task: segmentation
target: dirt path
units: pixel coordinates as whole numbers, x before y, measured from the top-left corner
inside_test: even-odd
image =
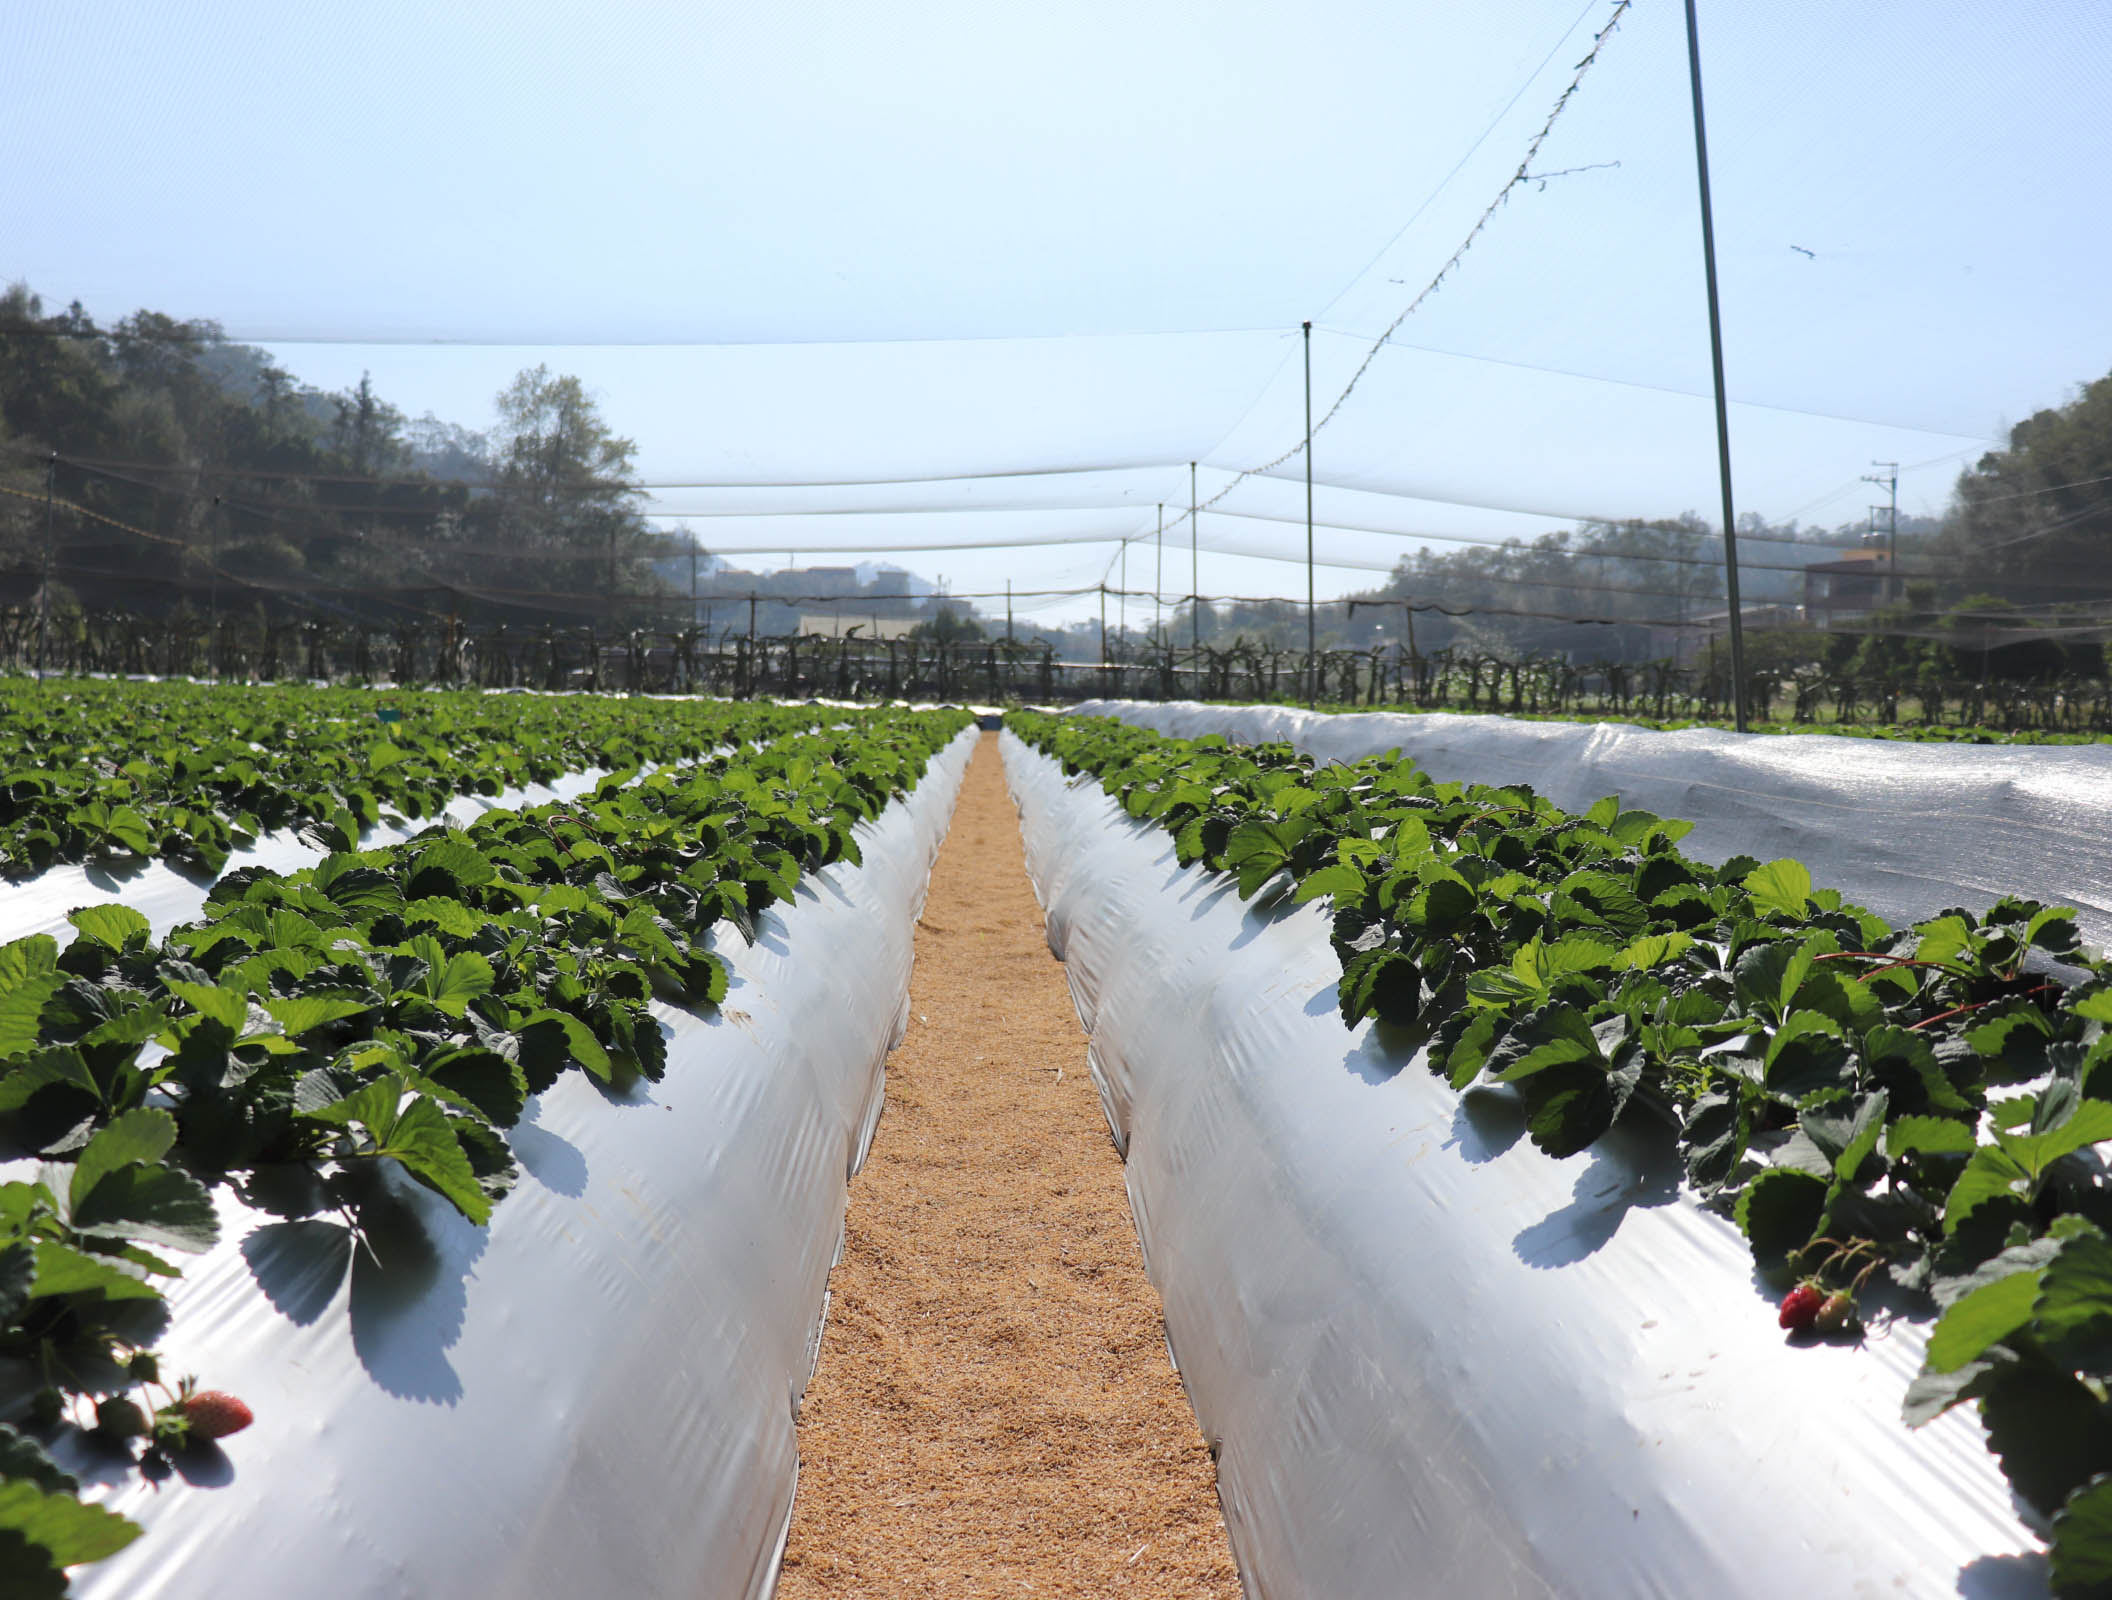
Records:
[[[1236,1600],[1239,1590],[1214,1492],[1213,1465],[1164,1348],[1159,1300],[1142,1269],[1119,1161],[1108,1135],[1061,969],[1048,953],[994,736],[985,735],[973,759],[917,935],[909,1035],[888,1064],[888,1100],[867,1167],[851,1189],[846,1256],[833,1275],[831,1317],[800,1425],[801,1476],[780,1593],[787,1600],[857,1597],[1106,1596]]]

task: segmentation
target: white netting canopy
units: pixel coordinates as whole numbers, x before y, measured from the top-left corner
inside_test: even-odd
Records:
[[[0,274],[108,322],[140,306],[214,321],[323,391],[372,381],[402,411],[483,427],[496,392],[525,365],[578,374],[636,453],[651,515],[739,568],[891,561],[1056,619],[1090,614],[1095,589],[1303,596],[1306,516],[1301,322],[1311,320],[1315,550],[1322,596],[1367,590],[1411,551],[1468,548],[1600,521],[1720,516],[1685,19],[1674,0],[1535,0],[1500,8],[1334,4],[1211,12],[1149,2],[1028,12],[981,7],[383,6],[319,15],[253,1],[198,11],[25,0],[0,21],[0,124],[24,153],[0,175]],[[1941,514],[1960,468],[2112,365],[2097,91],[2112,64],[2112,13],[2077,0],[2006,7],[1793,3],[1699,6],[1737,506],[1779,530],[1867,523],[1874,465],[1896,465],[1900,516]],[[1790,574],[1815,552],[1761,546],[1750,559]]]

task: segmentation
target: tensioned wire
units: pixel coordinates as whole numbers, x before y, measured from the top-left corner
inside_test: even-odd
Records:
[[[1382,350],[1402,325],[1452,276],[1497,213],[1519,187],[1532,179],[1529,169],[1633,1],[1615,0],[1613,9],[1538,130],[1529,141],[1517,167],[1440,268],[1372,344],[1337,396],[1299,442],[1260,466],[1241,470],[1215,495],[1176,516],[1173,526],[1219,503],[1248,478],[1270,474],[1306,452],[1311,441],[1336,418]],[[1140,529],[1132,538],[1141,539],[1145,533]],[[1164,531],[1154,528],[1154,538]]]
[[[1560,117],[1573,98],[1633,0],[1616,0],[1606,23],[1594,36],[1590,50],[1577,66],[1538,131],[1533,135],[1517,168],[1427,285],[1406,306],[1367,351],[1366,356],[1332,404],[1313,427],[1314,435],[1325,428],[1339,413],[1382,348],[1415,311],[1442,286],[1514,191],[1534,177],[1529,170]],[[1216,504],[1233,491],[1244,478],[1270,472],[1301,454],[1306,447],[1304,440],[1263,466],[1244,470],[1197,510]],[[1173,525],[1177,529],[1186,512],[1178,512]]]
[[[443,554],[599,564],[602,552],[579,549],[563,551],[442,541],[420,544],[366,539],[357,529],[305,529],[311,539],[359,546],[372,555],[393,555],[409,561],[429,578],[431,587],[473,592],[475,579],[444,579],[425,568],[420,558]],[[1521,541],[1421,533],[1328,520],[1314,525],[1330,530],[1420,541],[1441,540],[1478,545],[1536,563],[1563,562],[1649,561],[1719,570],[1723,563],[1708,556],[1619,550],[1550,549]],[[1693,599],[1691,592],[1642,584],[1615,584],[1543,572],[1522,574],[1463,572],[1429,574],[1424,581],[1441,585],[1488,584],[1565,591]],[[898,543],[866,542],[838,549],[808,545],[803,554],[816,555],[951,549],[1009,548],[1109,542],[1117,537],[1098,531],[1049,533],[1000,541],[984,539],[926,540]],[[195,544],[143,529],[63,500],[53,504],[144,539],[196,552]],[[1402,573],[1402,559],[1389,561],[1331,555],[1315,562],[1332,570]],[[1225,544],[1214,538],[1205,546],[1212,554],[1298,565],[1303,557]],[[292,594],[304,587],[301,580],[272,580],[267,586],[214,563],[201,563],[231,582]],[[1220,510],[1218,515],[1232,520],[1295,523],[1296,517]],[[1742,560],[1741,569],[1802,572],[1806,564]],[[776,553],[781,542],[750,547],[717,546],[714,554]],[[2096,513],[2092,506],[2021,538],[2055,531]],[[1906,575],[1941,575],[1940,566],[1918,566]],[[35,502],[44,498],[29,491],[8,489],[15,498]],[[2077,598],[2094,597],[2103,591],[2072,591]],[[222,500],[229,509],[243,509],[239,501]],[[197,491],[164,491],[192,497]],[[522,595],[547,591],[510,591]]]
[[[1421,542],[1430,541],[1465,544],[1547,561],[1633,560],[1721,569],[1721,561],[1708,556],[1618,550],[1549,549],[1512,538],[1434,533],[1370,526],[1331,518],[1314,523],[1318,529]],[[602,551],[484,544],[445,539],[421,541],[371,539],[357,528],[295,526],[310,542],[359,545],[378,553],[474,555],[531,561],[596,562],[605,559]],[[1059,531],[1008,538],[926,538],[898,543],[871,540],[835,548],[804,541],[796,553],[811,555],[1028,548],[1070,544],[1093,545],[1116,541],[1122,536],[1095,529],[1088,532]],[[936,507],[781,514],[822,516],[993,514],[1038,515],[1032,510],[994,513],[979,507]],[[1552,577],[1529,580],[1490,576],[1484,581],[1526,581],[1613,593],[1661,594],[1678,593],[1646,587],[1565,581]],[[58,505],[145,538],[188,549],[189,543],[128,525],[65,501]],[[781,540],[747,545],[715,543],[708,552],[717,556],[774,553],[787,547]],[[253,514],[270,524],[283,525],[287,520],[263,511],[238,496],[213,497],[226,511]],[[1296,563],[1304,558],[1223,545],[1214,540],[1206,547],[1213,553]],[[1318,563],[1346,570],[1391,571],[1397,563],[1329,558]],[[1277,524],[1300,521],[1287,515],[1220,510],[1219,517]],[[1741,569],[1801,572],[1805,564],[1741,560]],[[777,513],[682,513],[688,516],[769,516]],[[204,498],[201,491],[160,490],[188,498]],[[7,490],[23,500],[42,500],[26,491]],[[314,507],[310,510],[350,514],[337,507]],[[436,513],[427,507],[417,514],[428,517]],[[1831,547],[1812,546],[1820,555]],[[1103,509],[1126,509],[1119,503]]]
[[[1546,178],[1557,174],[1537,174],[1529,170],[1563,110],[1578,91],[1584,78],[1628,8],[1630,0],[1618,0],[1604,27],[1594,37],[1591,50],[1575,69],[1570,81],[1539,130],[1528,145],[1525,155],[1509,180],[1485,209],[1465,238],[1422,291],[1399,313],[1367,351],[1363,359],[1341,392],[1313,428],[1314,435],[1325,428],[1340,411],[1380,353],[1407,319],[1426,301],[1459,266],[1462,259],[1494,216],[1518,187],[1527,182],[1537,182],[1544,188]],[[1547,551],[1521,544],[1515,539],[1503,537],[1431,534],[1421,535],[1405,530],[1375,528],[1338,522],[1324,524],[1333,530],[1361,532],[1374,535],[1463,544],[1483,544],[1498,548],[1512,547],[1539,560],[1567,557],[1571,559],[1594,560],[1614,559],[1671,561],[1697,565],[1722,565],[1704,559],[1638,552],[1632,553],[1613,551]],[[1109,536],[1099,535],[1069,535],[1015,540],[991,539],[972,542],[958,541],[949,544],[870,546],[861,548],[904,550],[922,548],[982,548],[993,549],[1022,548],[1030,544],[1065,542],[1104,542]],[[1207,500],[1200,502],[1196,509],[1217,508],[1247,477],[1272,475],[1275,471],[1302,453],[1307,445],[1302,441],[1269,463],[1241,471]],[[324,511],[341,516],[374,515],[431,515],[429,508],[360,508],[340,506],[311,506],[298,508],[312,512]],[[1005,473],[972,473],[904,480],[858,480],[866,484],[885,482],[911,482],[934,483],[945,481],[967,482],[999,477],[1048,475],[1048,469]],[[711,512],[656,510],[649,513],[660,518],[674,520],[712,516],[765,516],[779,514],[771,511],[750,509],[745,511]],[[596,559],[589,553],[534,552],[505,549],[485,550],[475,547],[483,553],[567,560]],[[1330,560],[1320,564],[1356,570],[1390,570],[1390,564]],[[1260,559],[1283,560],[1296,559],[1247,550],[1222,550],[1213,542],[1213,553],[1234,554]],[[773,541],[767,546],[745,547],[722,547],[724,553],[741,553],[772,552],[783,546]],[[1116,539],[1118,556],[1128,543],[1147,537],[1163,538],[1163,527],[1148,535],[1140,533]],[[1219,514],[1257,520],[1291,522],[1297,519],[1287,517],[1272,518],[1260,513],[1237,513],[1220,510]],[[238,509],[253,515],[265,515],[262,507],[230,499],[225,501],[231,510]],[[832,508],[825,511],[782,514],[821,515],[858,515],[857,508]],[[1622,586],[1569,583],[1569,587],[1603,590],[1609,592],[1623,592]],[[1499,362],[1498,364],[1542,371],[1557,372],[1562,369],[1536,367],[1529,363]],[[1518,579],[1506,580],[1475,575],[1465,581],[1502,581],[1529,582],[1549,580]],[[1367,483],[1351,486],[1365,493],[1393,494],[1397,491],[1372,489]],[[1512,106],[1547,63],[1543,61],[1513,99]],[[905,514],[909,507],[874,508],[874,513]],[[1188,514],[1173,500],[1176,513],[1172,525],[1177,531],[1180,521]],[[2053,526],[2021,537],[2035,537],[2077,519],[2071,517]],[[1671,592],[1634,586],[1624,591],[1642,594]],[[947,511],[984,508],[933,507],[923,514],[936,514]],[[1617,523],[1623,519],[1601,516],[1589,518],[1577,517],[1573,520],[1591,520]],[[1475,144],[1475,149],[1501,121],[1503,112]],[[1072,473],[1105,469],[1072,467],[1053,470]],[[346,475],[335,475],[328,481],[347,482],[362,481]],[[433,480],[410,480],[428,488],[440,486]],[[1322,329],[1326,332],[1361,338],[1345,330]],[[332,530],[327,537],[342,539],[346,536],[342,530]],[[1758,569],[1777,564],[1741,562],[1741,566],[1751,565]],[[1661,389],[1660,385],[1626,384],[1641,389]],[[1581,16],[1562,37],[1566,40],[1582,20]],[[840,553],[834,550],[813,549],[809,554]],[[668,482],[664,487],[705,487],[705,485],[678,485]],[[1427,353],[1456,356],[1455,352],[1432,350]],[[1470,360],[1495,360],[1487,357],[1466,356]],[[1594,381],[1626,383],[1625,380],[1600,379]],[[1561,516],[1565,513],[1538,512],[1534,514]],[[457,547],[461,553],[470,553],[470,547]],[[1172,466],[1174,463],[1151,463],[1152,466]],[[1567,376],[1590,377],[1588,374],[1568,373]],[[1685,393],[1689,391],[1670,389],[1662,392]],[[231,477],[249,477],[253,474],[232,474]],[[1434,496],[1413,496],[1428,501]],[[710,487],[736,487],[729,483]],[[1402,232],[1415,220],[1412,215]],[[1837,420],[1856,421],[1869,420],[1844,418]],[[1427,199],[1416,215],[1430,203]],[[764,487],[761,483],[743,487]],[[1453,501],[1447,503],[1466,504],[1472,503]],[[364,481],[377,482],[386,480],[369,479]],[[1377,259],[1383,259],[1383,249]],[[1795,408],[1769,408],[1790,410]]]
[[[310,516],[364,517],[403,516],[426,518],[446,514],[450,507],[351,507],[335,504],[260,500],[236,493],[149,483],[104,467],[88,467],[69,457],[58,458],[64,464],[158,494],[189,500],[211,499],[222,506],[332,543],[358,537],[358,530],[300,523],[273,514],[280,507]],[[789,517],[928,516],[980,515],[986,517],[1044,515],[1040,508],[927,504],[857,508],[736,509],[721,511],[666,511],[644,508],[644,515],[664,521]],[[828,546],[806,542],[794,547],[808,554],[849,553],[868,548],[878,551],[1027,548],[1045,544],[1114,542],[1124,537],[1113,532],[1063,532],[1007,537],[938,538],[916,543]],[[1315,526],[1382,537],[1504,548],[1514,546],[1518,535],[1469,535],[1383,527],[1330,516]],[[585,559],[588,553],[441,542],[453,552],[559,560]],[[749,544],[713,543],[713,554],[770,554],[788,547],[784,540],[772,539]],[[1722,563],[1708,557],[1639,552],[1625,558],[1718,567]],[[1539,513],[1559,519],[1622,526],[1628,520],[1574,511]],[[1218,514],[1239,520],[1281,522],[1301,520],[1265,512],[1220,510]],[[1073,512],[1126,510],[1132,502],[1112,499],[1099,506],[1075,503],[1052,509]],[[1423,495],[1425,501],[1499,510],[1519,510],[1480,502],[1442,501]],[[1324,482],[1319,486],[1359,493],[1385,494],[1352,485]],[[1593,560],[1621,553],[1573,551],[1567,554]],[[1763,570],[1780,564],[1742,561],[1740,566]],[[1814,552],[1844,548],[1812,544]],[[238,482],[246,475],[230,471],[228,481]]]

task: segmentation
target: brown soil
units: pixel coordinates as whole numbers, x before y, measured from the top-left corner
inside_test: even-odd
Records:
[[[976,751],[918,930],[909,1034],[888,1065],[888,1100],[867,1167],[851,1190],[845,1258],[832,1275],[833,1309],[799,1428],[801,1474],[780,1593],[787,1600],[928,1596],[1237,1597],[1240,1593],[1214,1491],[1213,1464],[1164,1347],[1159,1299],[1143,1272],[1118,1158],[1108,1134],[1061,969],[1047,951],[993,734]]]

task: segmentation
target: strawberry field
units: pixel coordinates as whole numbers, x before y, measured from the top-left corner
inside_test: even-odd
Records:
[[[1384,738],[1293,711],[1106,707],[1146,721],[1222,726],[1253,743],[1171,738],[1122,721],[1014,714],[1008,753],[1052,941],[1067,961],[1182,1373],[1218,1455],[1228,1523],[1250,1589],[1268,1594],[1385,1593],[1401,1571],[1475,1567],[1570,1593],[1744,1593],[1757,1578],[1832,1593],[1879,1581],[1908,1593],[2112,1592],[2112,1478],[2103,1143],[2112,1137],[2112,969],[2082,943],[2074,906],[1995,895],[1892,919],[1851,903],[1796,859],[1682,852],[1691,826],[1607,799],[1568,811],[1521,783],[1440,782],[1396,752],[1324,765],[1287,742]],[[1379,1530],[1352,1551],[1311,1537],[1328,1517]],[[1767,824],[1717,818],[1716,841]]]
[[[1009,714],[1003,755],[1050,947],[1063,959],[1172,1354],[1210,1450],[1240,1582],[1268,1598],[1489,1592],[2112,1594],[2112,1199],[2112,971],[2091,947],[2108,923],[2104,751],[1970,751],[1514,722],[1101,703],[1077,715]],[[882,1061],[906,1024],[912,930],[973,744],[968,713],[605,697],[60,681],[0,686],[0,1203],[0,1594],[773,1592],[800,1464],[798,1419],[856,1174],[882,1111]]]
[[[633,1319],[641,1331],[724,1315],[729,1364],[704,1401],[754,1482],[716,1524],[781,1521],[789,1495],[781,1395],[798,1383],[849,1169],[877,1111],[877,1065],[899,1023],[910,919],[958,770],[965,714],[552,697],[57,682],[8,688],[0,918],[30,931],[0,947],[0,1114],[16,1156],[0,1174],[0,1527],[11,1594],[61,1594],[72,1566],[81,1592],[145,1593],[228,1527],[270,1515],[303,1480],[297,1439],[346,1428],[368,1471],[324,1458],[347,1527],[372,1528],[375,1495],[426,1495],[523,1466],[480,1461],[506,1427],[478,1428],[481,1411],[532,1419],[527,1382],[592,1387],[594,1363],[550,1361],[569,1342],[557,1286],[581,1274],[574,1305],[621,1301],[607,1269],[703,1280],[698,1260],[768,1213],[787,1271],[720,1275],[755,1291],[741,1315],[663,1295]],[[602,1210],[644,1206],[655,1253]],[[420,1438],[430,1473],[376,1470]],[[761,1163],[705,1159],[728,1141],[761,1148]],[[244,1451],[261,1467],[203,1494]],[[48,932],[53,895],[76,902]],[[281,1579],[300,1590],[297,1549]]]

